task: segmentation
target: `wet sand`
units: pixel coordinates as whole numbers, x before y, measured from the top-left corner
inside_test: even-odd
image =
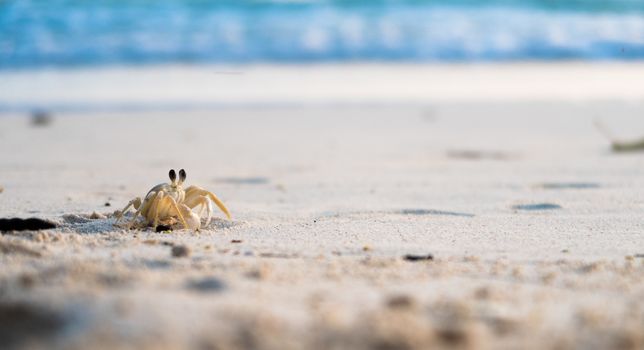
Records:
[[[47,125],[33,125],[27,117],[9,114],[0,118],[0,211],[3,217],[39,217],[57,222],[58,229],[6,233],[0,237],[0,336],[7,348],[284,349],[420,349],[424,348],[633,349],[644,347],[644,225],[641,220],[644,207],[644,154],[612,154],[607,140],[592,125],[597,117],[623,136],[644,132],[643,101],[490,102],[429,103],[422,106],[344,106],[236,107],[176,112],[53,113]],[[188,170],[187,184],[198,184],[216,193],[229,207],[234,219],[219,218],[199,233],[178,230],[170,233],[114,228],[112,213],[165,179],[170,168]]]

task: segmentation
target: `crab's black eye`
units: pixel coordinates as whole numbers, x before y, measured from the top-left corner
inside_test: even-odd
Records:
[[[176,173],[174,169],[171,169],[169,172],[169,177],[173,183],[176,179]]]
[[[181,169],[179,172],[180,181],[183,182],[186,180],[187,175],[184,169]]]

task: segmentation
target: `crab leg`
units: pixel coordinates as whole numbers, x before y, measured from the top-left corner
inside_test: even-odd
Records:
[[[127,204],[123,210],[122,210],[116,215],[117,217],[116,223],[118,223],[123,217],[123,216],[128,209],[133,206],[137,211],[140,208],[141,204],[141,199],[140,197],[136,197]]]
[[[147,221],[147,214],[148,216],[150,206],[153,204],[156,198],[157,194],[156,192],[150,192],[146,197],[142,205],[138,208],[128,226],[129,227],[131,227],[135,222],[139,214],[143,215]]]
[[[231,216],[228,210],[220,199],[213,193],[199,187],[195,186],[189,186],[185,191],[185,198],[184,202],[188,207],[193,208],[200,204],[199,197],[203,196],[207,197],[213,201],[218,207],[227,217],[229,219],[231,219]]]
[[[212,207],[212,201],[208,198],[203,196],[199,196],[195,201],[197,201],[197,203],[193,208],[200,205],[199,214],[200,219],[203,215],[205,210],[206,214],[206,217],[205,226],[208,226],[210,222],[211,221],[213,208]]]
[[[163,198],[163,205],[170,206],[177,214],[182,224],[185,229],[189,229],[190,228],[180,210],[175,199],[170,196],[167,196]]]
[[[165,193],[163,191],[159,191],[151,204],[148,211],[148,222],[150,222],[150,215],[152,215],[152,221],[153,225],[151,226],[156,228],[158,224],[159,213],[160,209],[159,207],[163,202],[165,197]]]

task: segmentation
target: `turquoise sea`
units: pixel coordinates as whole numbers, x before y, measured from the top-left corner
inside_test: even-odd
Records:
[[[644,0],[495,0],[491,1],[373,0],[263,1],[239,0],[208,1],[204,0],[116,0],[105,1],[60,0],[0,0],[0,69],[125,64],[168,63],[248,63],[261,62],[284,63],[356,61],[401,62],[540,60],[639,60],[644,58]]]

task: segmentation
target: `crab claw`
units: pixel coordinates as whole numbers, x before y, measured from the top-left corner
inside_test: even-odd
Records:
[[[187,228],[197,231],[200,229],[201,225],[201,221],[199,216],[190,209],[187,205],[183,204],[179,204],[178,207],[185,221],[188,226]]]

